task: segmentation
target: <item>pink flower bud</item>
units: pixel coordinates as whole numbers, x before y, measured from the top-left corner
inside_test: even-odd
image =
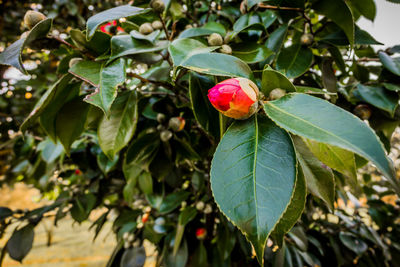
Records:
[[[257,111],[258,106],[259,90],[255,83],[248,79],[244,78],[231,78],[216,84],[213,88],[209,89],[208,93],[208,97],[212,105],[220,112],[224,115],[236,119],[247,119]]]

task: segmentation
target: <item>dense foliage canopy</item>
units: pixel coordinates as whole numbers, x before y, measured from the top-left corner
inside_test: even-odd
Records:
[[[400,46],[375,51],[372,46],[382,44],[355,23],[362,16],[373,21],[376,13],[374,0],[280,0],[210,1],[170,0],[136,1],[132,3],[84,0],[79,1],[44,1],[33,4],[3,0],[0,6],[3,51],[0,55],[2,81],[0,92],[0,153],[1,183],[12,184],[19,181],[34,185],[52,204],[33,210],[14,210],[0,206],[0,236],[12,225],[19,224],[2,252],[21,262],[29,252],[34,238],[34,228],[45,217],[54,216],[54,224],[69,214],[78,224],[86,220],[94,209],[104,212],[92,225],[97,236],[106,222],[111,222],[118,242],[108,266],[142,266],[146,258],[142,241],[146,239],[156,246],[158,266],[344,266],[355,264],[362,266],[398,266],[400,251],[400,217],[397,199],[400,189],[393,162],[389,157],[391,136],[399,123]],[[219,114],[207,97],[208,89],[232,77],[248,78],[258,86],[255,114],[244,120],[235,120]],[[18,69],[25,76],[14,78],[10,66]]]

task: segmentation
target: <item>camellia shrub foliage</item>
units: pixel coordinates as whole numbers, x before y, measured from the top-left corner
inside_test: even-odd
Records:
[[[91,227],[97,236],[106,222],[111,222],[118,242],[107,266],[142,266],[146,258],[143,241],[148,239],[156,248],[157,266],[349,266],[399,266],[400,245],[399,208],[396,201],[388,202],[381,199],[390,196],[396,200],[400,187],[392,161],[388,156],[392,133],[399,123],[400,59],[398,46],[376,52],[371,46],[382,44],[355,23],[361,16],[374,21],[376,9],[374,0],[322,0],[222,1],[155,0],[130,3],[117,6],[103,5],[67,3],[62,14],[41,5],[41,12],[25,9],[20,36],[0,53],[0,64],[16,67],[24,74],[30,73],[30,79],[17,81],[3,80],[0,103],[8,117],[1,123],[1,148],[10,152],[4,156],[2,183],[26,182],[38,188],[53,203],[34,210],[12,210],[6,207],[0,208],[0,231],[3,236],[9,225],[18,225],[1,253],[21,262],[29,252],[34,238],[34,228],[43,218],[52,217],[55,224],[69,214],[78,223],[84,222],[95,208],[102,212]],[[356,174],[368,161],[375,166],[381,177],[365,166],[363,175]]]

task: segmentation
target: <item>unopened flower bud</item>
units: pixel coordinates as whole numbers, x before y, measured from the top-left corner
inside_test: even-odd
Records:
[[[153,29],[151,23],[143,23],[139,28],[139,32],[142,34],[146,35],[152,33],[153,31]]]
[[[170,119],[168,124],[170,129],[171,129],[176,132],[178,132],[184,129],[185,123],[185,119],[181,117],[174,117]]]
[[[70,68],[74,65],[78,63],[78,62],[84,60],[81,58],[72,58],[69,62],[69,68]]]
[[[202,240],[204,240],[207,234],[207,232],[205,228],[199,228],[197,229],[196,230],[196,235],[197,239]]]
[[[135,237],[132,233],[128,235],[127,240],[128,242],[132,243],[134,241]]]
[[[360,104],[356,106],[354,110],[354,114],[363,120],[367,120],[371,117],[372,113],[371,109],[368,105],[364,104]]]
[[[166,117],[165,114],[161,113],[158,113],[156,118],[157,120],[157,122],[161,123],[165,121]]]
[[[232,49],[229,45],[225,44],[223,44],[219,50],[219,52],[226,54],[232,54]]]
[[[278,88],[275,88],[277,89],[273,89],[270,93],[269,96],[269,100],[276,100],[282,97],[286,94],[286,91],[282,89]]]
[[[148,213],[152,212],[151,211],[151,207],[150,206],[146,206],[148,207],[143,208],[143,212]]]
[[[259,90],[255,83],[248,79],[244,78],[232,78],[227,80],[226,80],[219,83],[212,88],[208,90],[208,97],[212,105],[220,112],[224,115],[236,119],[246,119],[253,115],[258,109]]]
[[[182,209],[186,207],[187,206],[187,202],[186,201],[182,201],[181,203],[181,207]]]
[[[27,11],[24,17],[24,24],[30,29],[32,29],[36,24],[45,19],[46,19],[46,16],[40,12],[30,10],[28,11]]]
[[[125,232],[123,235],[123,239],[127,241],[129,236],[129,232]]]
[[[149,215],[149,213],[145,213],[145,215],[144,213],[141,220],[143,224],[147,222],[149,218],[150,213]]]
[[[211,46],[219,46],[223,44],[223,39],[221,35],[217,33],[212,33],[208,38],[208,44]]]
[[[207,204],[204,209],[204,213],[206,214],[210,214],[212,211],[212,206],[209,204]]]
[[[206,204],[202,201],[200,201],[196,203],[196,209],[200,211],[202,211],[204,209],[205,205]]]
[[[164,11],[165,7],[165,5],[163,1],[161,0],[153,0],[150,2],[150,6],[155,12],[160,13],[162,13]]]
[[[300,39],[301,44],[307,46],[311,45],[313,42],[314,38],[312,34],[303,34]]]
[[[247,0],[243,0],[240,5],[240,11],[242,14],[246,14],[247,12]]]
[[[169,141],[172,137],[173,135],[171,131],[167,130],[162,130],[164,131],[161,131],[160,135],[160,139],[164,142],[165,142]]]
[[[190,24],[187,24],[185,27],[185,29],[190,29],[194,27]]]
[[[131,243],[129,242],[124,242],[124,247],[125,249],[129,249],[131,247]]]
[[[154,30],[161,29],[163,28],[163,25],[161,21],[157,20],[155,21],[153,21],[151,25]]]

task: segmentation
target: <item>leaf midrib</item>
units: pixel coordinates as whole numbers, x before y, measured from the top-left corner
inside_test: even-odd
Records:
[[[255,212],[256,219],[257,235],[257,239],[260,239],[259,234],[260,233],[259,228],[259,219],[257,210],[258,210],[257,204],[256,179],[256,165],[257,167],[258,141],[259,136],[258,129],[258,124],[257,115],[254,116],[255,126],[254,152],[253,171],[253,188],[254,192]]]

